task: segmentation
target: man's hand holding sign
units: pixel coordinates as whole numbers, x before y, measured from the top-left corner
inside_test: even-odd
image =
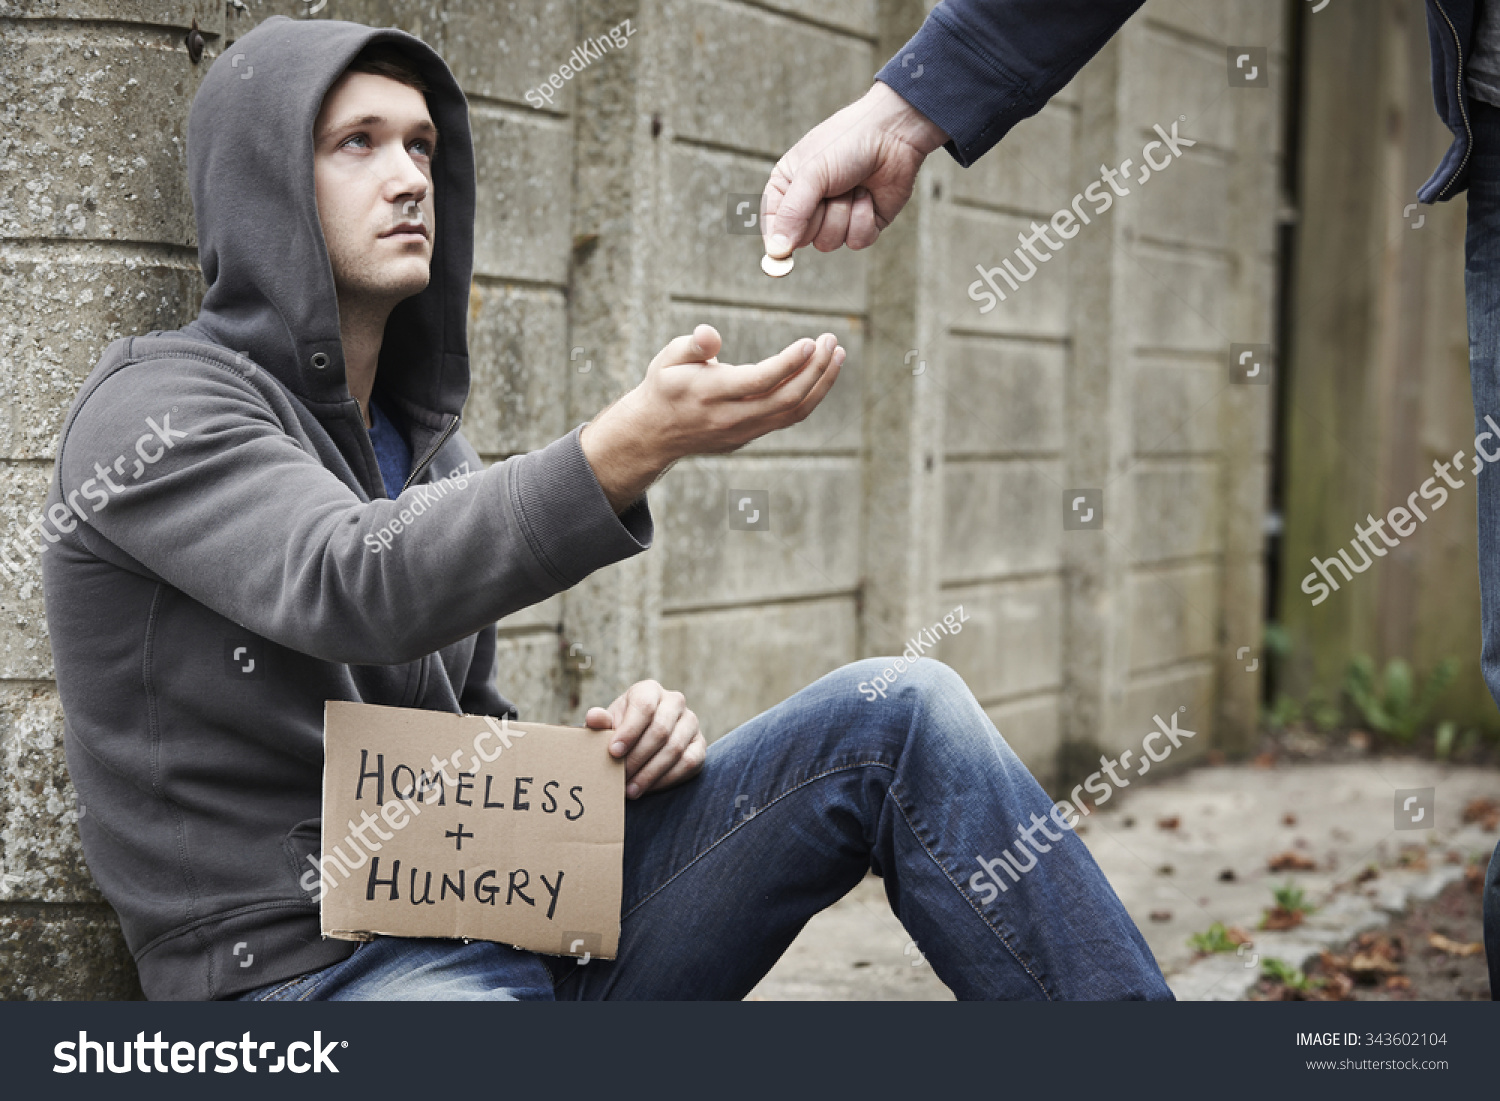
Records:
[[[653,679],[634,684],[607,708],[593,707],[584,720],[590,729],[613,729],[609,752],[616,758],[624,757],[626,768],[626,795],[631,798],[653,791],[664,790],[696,775],[702,768],[706,755],[706,742],[699,728],[697,716],[687,708],[684,693],[666,690]]]

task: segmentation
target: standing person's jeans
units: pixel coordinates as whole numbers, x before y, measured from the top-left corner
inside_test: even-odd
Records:
[[[849,892],[871,868],[883,878],[891,907],[938,977],[963,999],[1171,999],[1171,995],[1146,944],[1081,840],[1070,830],[1033,831],[1035,864],[999,892],[983,879],[977,892],[970,884],[982,857],[991,860],[1016,843],[1017,827],[1047,816],[1053,804],[995,729],[957,673],[925,657],[902,672],[884,700],[861,688],[892,662],[870,659],[838,669],[712,744],[701,775],[676,788],[627,803],[621,938],[618,959],[585,963],[486,943],[377,937],[340,964],[246,994],[245,1000],[544,999],[733,999],[743,997],[778,959],[809,918]]]
[[[1469,101],[1473,139],[1468,195],[1465,282],[1476,434],[1489,430],[1484,421],[1486,413],[1500,422],[1500,108],[1473,99]],[[1488,463],[1478,476],[1478,556],[1481,591],[1482,641],[1482,671],[1492,695],[1500,702],[1500,473]],[[1500,848],[1498,844],[1489,866],[1484,889],[1484,933],[1492,997],[1500,1001]]]

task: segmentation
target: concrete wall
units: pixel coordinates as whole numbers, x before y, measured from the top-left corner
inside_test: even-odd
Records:
[[[1248,1],[1152,2],[1058,99],[969,171],[935,154],[907,211],[871,252],[802,253],[793,278],[772,282],[758,272],[759,237],[727,232],[732,194],[757,195],[777,157],[810,127],[859,94],[925,14],[917,0],[546,0],[520,5],[332,0],[316,15],[400,26],[422,36],[447,57],[472,100],[480,195],[471,332],[475,384],[465,432],[489,461],[544,445],[634,384],[663,343],[702,320],[721,328],[727,360],[757,360],[798,336],[832,329],[851,351],[836,389],[806,423],[729,456],[683,461],[652,492],[656,548],[502,624],[502,685],[530,718],[569,721],[646,675],[682,690],[715,737],[852,658],[894,652],[961,603],[967,623],[939,646],[1036,773],[1060,787],[1080,782],[1101,750],[1137,745],[1157,713],[1198,732],[1175,760],[1247,744],[1259,679],[1234,652],[1259,640],[1270,387],[1230,385],[1229,345],[1270,342],[1284,55],[1283,6]],[[10,308],[1,329],[0,525],[22,524],[43,495],[59,422],[78,384],[112,338],[189,321],[201,295],[184,167],[186,115],[203,70],[238,35],[273,13],[306,17],[306,2],[34,0],[0,5],[0,69],[7,124],[0,141],[0,287]],[[123,944],[80,859],[35,562],[24,583],[0,586],[0,989],[7,997],[118,997],[137,989]],[[1075,194],[1173,123],[1197,145],[1089,224],[1001,306],[984,315],[964,288],[1015,248],[1016,232],[1070,204]],[[630,19],[628,48],[595,62],[542,111],[524,100],[582,42]],[[1228,87],[1226,46],[1266,46],[1269,87]],[[1103,530],[1063,530],[1066,489],[1100,490]],[[731,490],[766,493],[770,530],[731,529]],[[209,44],[202,64],[191,65],[182,38],[195,17]]]

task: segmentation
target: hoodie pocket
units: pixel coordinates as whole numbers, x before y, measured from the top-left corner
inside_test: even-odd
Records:
[[[318,861],[321,851],[321,818],[310,818],[298,823],[283,837],[283,847],[298,887],[314,902],[319,901],[321,893],[317,884],[323,871]],[[312,887],[307,886],[308,879],[312,879]]]

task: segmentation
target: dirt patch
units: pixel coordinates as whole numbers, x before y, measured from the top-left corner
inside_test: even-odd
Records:
[[[1325,952],[1303,972],[1285,972],[1260,978],[1251,1000],[1328,1000],[1429,1001],[1490,1000],[1486,959],[1482,947],[1482,863],[1466,868],[1467,875],[1430,901],[1414,904],[1405,915],[1383,930],[1364,933],[1337,950]]]

